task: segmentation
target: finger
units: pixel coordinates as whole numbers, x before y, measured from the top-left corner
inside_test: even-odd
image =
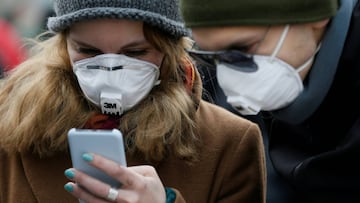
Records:
[[[101,203],[106,203],[106,201],[105,200],[93,195],[81,187],[77,184],[70,182],[64,185],[65,190],[69,192],[72,195],[77,198],[82,200],[86,202]]]
[[[64,185],[65,190],[66,190],[75,197],[82,200],[86,202],[98,203],[109,202],[107,201],[118,202],[138,202],[139,197],[134,191],[128,190],[122,190],[120,189],[118,190],[107,185],[102,185],[101,187],[93,185],[88,186],[88,188],[86,188],[82,185],[70,182]],[[110,189],[115,190],[119,193],[115,195],[115,199],[109,199]],[[81,174],[77,171],[77,175]]]
[[[97,179],[90,176],[82,172],[72,168],[71,169],[67,169],[65,172],[66,177],[67,177],[71,180],[76,182],[77,184],[81,186],[82,187],[77,187],[75,188],[80,188],[79,191],[82,192],[90,193],[93,195],[91,196],[96,196],[102,198],[108,197],[107,196],[110,186]],[[83,196],[80,197],[83,198]]]
[[[122,183],[122,187],[132,187],[136,188],[140,185],[136,184],[141,182],[141,178],[140,174],[136,173],[137,172],[131,170],[128,168],[121,166],[115,162],[96,154],[84,154],[85,160],[89,162],[89,164],[103,171],[110,176]]]

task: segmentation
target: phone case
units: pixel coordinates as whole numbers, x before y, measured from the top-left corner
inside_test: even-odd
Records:
[[[126,166],[126,162],[125,153],[122,134],[119,130],[115,129],[111,130],[101,130],[83,129],[79,129],[71,128],[68,133],[68,138],[71,156],[73,167],[112,186],[113,187],[118,188],[122,185],[118,181],[109,176],[103,172],[89,165],[81,156],[85,153],[95,153],[105,157],[118,163],[123,166]]]

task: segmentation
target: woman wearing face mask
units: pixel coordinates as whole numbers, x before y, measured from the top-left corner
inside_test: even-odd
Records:
[[[56,0],[54,4],[57,16],[49,18],[48,28],[56,34],[47,40],[39,43],[35,54],[20,66],[5,80],[0,92],[0,169],[0,202],[76,202],[80,199],[88,202],[265,202],[265,184],[264,151],[258,126],[209,103],[201,100],[202,84],[198,74],[185,50],[191,45],[179,16],[176,0],[130,1],[117,0],[113,1]],[[109,174],[122,183],[120,188],[111,189],[108,185],[72,168],[68,150],[67,133],[70,128],[108,129],[119,128],[124,135],[128,167],[121,167],[111,161],[91,153],[85,156],[89,164]]]

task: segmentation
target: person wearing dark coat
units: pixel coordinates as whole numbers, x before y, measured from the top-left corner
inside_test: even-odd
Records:
[[[351,203],[360,202],[359,186],[360,176],[360,92],[360,7],[358,0],[290,1],[245,0],[241,1],[231,0],[209,2],[204,0],[181,0],[182,13],[187,27],[191,28],[193,38],[197,45],[189,51],[200,67],[206,67],[203,72],[204,85],[208,91],[208,98],[212,98],[213,102],[241,115],[256,119],[261,123],[268,150],[268,169],[276,169],[272,173],[268,171],[268,202],[318,202],[341,202]],[[279,178],[282,182],[283,188],[273,189],[280,185]],[[277,193],[281,197],[274,197]]]

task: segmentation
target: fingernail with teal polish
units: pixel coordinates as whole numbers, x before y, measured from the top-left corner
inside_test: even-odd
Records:
[[[69,192],[73,192],[74,189],[72,184],[70,183],[68,183],[64,185],[64,189]]]
[[[71,178],[69,179],[73,179],[75,176],[75,174],[73,170],[72,169],[68,169],[64,171],[66,172],[64,173],[66,177]]]
[[[88,153],[86,153],[82,155],[82,157],[85,161],[89,162],[93,161],[93,155]]]

